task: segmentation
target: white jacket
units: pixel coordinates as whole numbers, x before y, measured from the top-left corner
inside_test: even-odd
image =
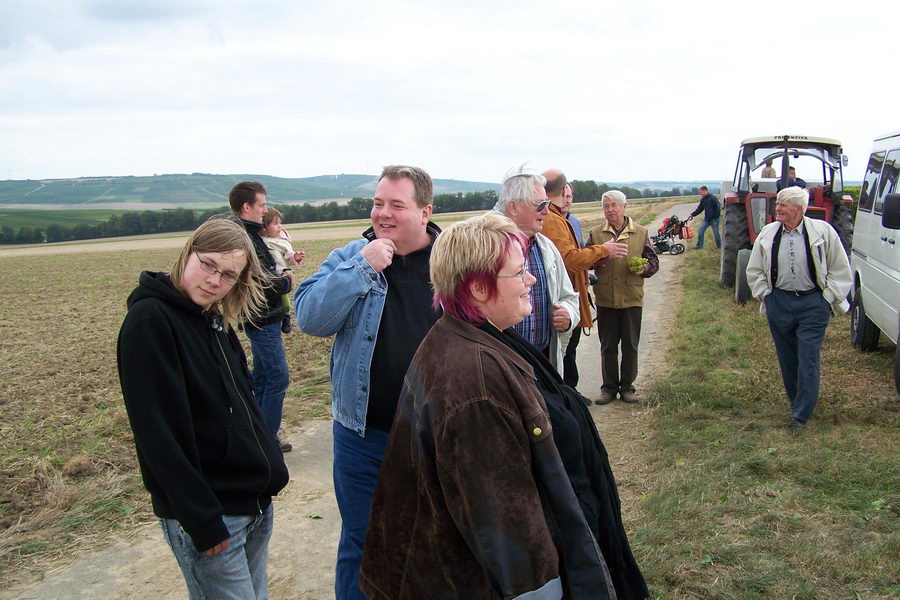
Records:
[[[804,217],[803,224],[808,234],[810,250],[816,273],[817,285],[822,291],[824,299],[831,305],[832,313],[838,315],[845,313],[849,310],[849,304],[846,298],[852,285],[852,278],[849,262],[836,230],[828,223],[821,220]],[[774,286],[770,279],[771,271],[772,249],[775,235],[782,223],[777,221],[766,225],[761,231],[754,244],[746,271],[747,280],[753,296],[762,302],[760,309],[761,314],[766,314],[764,299],[772,290]]]
[[[561,375],[562,375],[564,350],[574,324],[580,321],[579,296],[575,291],[568,276],[562,256],[551,240],[538,232],[535,237],[543,258],[544,268],[546,273],[549,302],[562,305],[570,315],[570,328],[565,332],[557,332],[551,325],[550,348],[550,361]]]

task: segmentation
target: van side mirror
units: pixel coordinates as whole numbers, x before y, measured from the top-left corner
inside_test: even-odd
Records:
[[[841,157],[841,163],[843,167],[847,167],[849,162],[848,157],[846,154],[842,154]]]
[[[883,227],[894,230],[900,230],[900,194],[889,194],[886,199],[883,206],[882,223]]]

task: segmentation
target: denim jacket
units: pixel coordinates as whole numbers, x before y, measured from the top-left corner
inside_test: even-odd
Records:
[[[330,363],[330,373],[332,385],[332,412],[336,421],[364,437],[369,390],[369,373],[388,287],[384,275],[374,270],[361,254],[362,247],[375,239],[373,228],[368,228],[361,238],[331,252],[318,271],[299,285],[294,296],[294,308],[298,327],[307,334],[322,337],[334,335]],[[430,221],[426,229],[433,238],[441,231]]]

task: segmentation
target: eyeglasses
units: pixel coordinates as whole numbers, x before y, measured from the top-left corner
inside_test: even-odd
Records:
[[[233,285],[238,283],[238,276],[233,274],[220,271],[212,264],[202,259],[198,253],[194,252],[198,260],[202,270],[211,275],[219,274],[222,282],[228,285]]]
[[[520,271],[514,274],[510,275],[497,275],[497,278],[520,278],[524,284],[525,278],[530,272],[524,266]]]
[[[546,209],[547,209],[550,204],[550,200],[546,200],[539,203],[531,203],[537,212],[542,212]]]

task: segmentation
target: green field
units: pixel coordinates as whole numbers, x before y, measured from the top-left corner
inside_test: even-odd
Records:
[[[355,197],[371,197],[378,176],[348,174],[299,178],[284,178],[265,175],[242,174],[224,175],[195,173],[145,176],[103,177],[45,180],[12,180],[0,181],[0,204],[81,204],[134,203],[137,210],[144,203],[158,204],[162,203],[188,208],[193,204],[225,203],[229,192],[236,182],[246,180],[261,181],[268,190],[269,203],[288,203],[306,201],[348,199]],[[434,179],[434,194],[497,190],[500,186],[496,183]]]
[[[8,226],[17,229],[24,226],[26,227],[45,228],[50,225],[55,224],[69,227],[81,224],[93,225],[105,222],[114,214],[121,214],[126,211],[119,210],[97,209],[75,210],[42,210],[8,209],[0,208],[0,227]]]

